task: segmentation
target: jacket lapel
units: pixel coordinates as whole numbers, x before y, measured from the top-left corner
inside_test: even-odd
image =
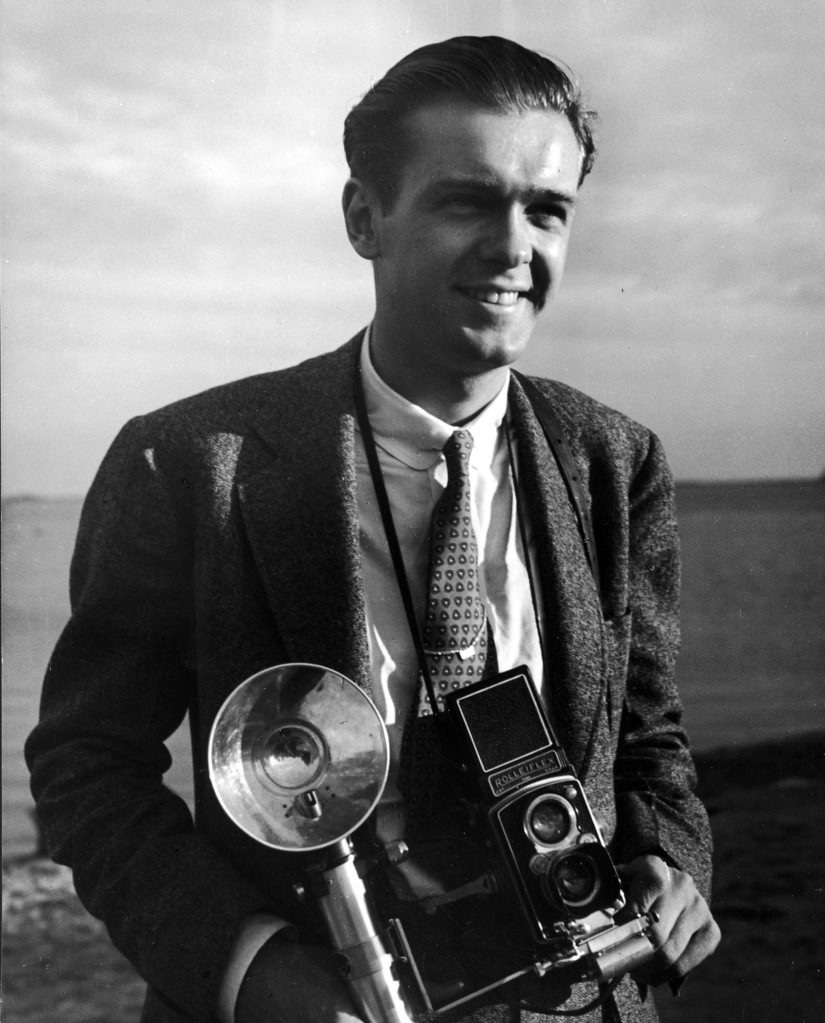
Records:
[[[600,603],[566,487],[531,405],[517,381],[512,379],[510,389],[510,413],[517,436],[520,483],[534,526],[541,587],[546,617],[544,641],[551,715],[567,754],[581,775],[586,774],[599,716],[605,710],[601,702],[606,699],[602,633],[603,627]]]
[[[309,362],[285,374],[277,405],[255,423],[256,434],[246,447],[238,487],[245,526],[278,628],[291,660],[320,664],[341,672],[368,691],[370,687],[363,587],[360,574],[359,532],[354,459],[354,420],[351,383],[359,338],[336,352]]]

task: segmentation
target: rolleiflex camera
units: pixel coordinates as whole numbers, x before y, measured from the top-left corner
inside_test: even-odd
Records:
[[[583,790],[552,733],[526,667],[452,694],[447,701],[457,735],[464,745],[465,763],[475,777],[477,796],[486,808],[487,821],[500,858],[500,863],[518,900],[535,942],[550,943],[563,933],[568,920],[580,920],[594,913],[618,910],[624,904],[619,880]]]
[[[447,695],[445,702],[453,739],[448,759],[460,758],[464,779],[467,844],[454,855],[468,861],[456,887],[419,900],[417,912],[401,913],[394,940],[401,942],[400,961],[413,964],[403,986],[415,990],[415,1010],[441,1013],[492,991],[508,981],[530,974],[540,977],[564,965],[569,982],[588,979],[604,983],[621,976],[648,959],[654,950],[646,935],[652,922],[644,915],[617,926],[613,916],[626,904],[620,881],[581,784],[552,731],[527,668],[523,666]],[[411,840],[410,859],[414,861],[419,853]]]

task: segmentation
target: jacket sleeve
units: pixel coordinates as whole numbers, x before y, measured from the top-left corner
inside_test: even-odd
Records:
[[[629,502],[628,593],[631,622],[631,643],[614,774],[619,824],[613,846],[617,860],[624,863],[645,852],[659,852],[673,865],[690,873],[704,897],[709,898],[711,839],[706,811],[696,796],[696,774],[682,722],[682,708],[676,684],[676,660],[679,642],[680,555],[674,508],[674,487],[660,442],[653,436],[645,457],[631,483]]]
[[[54,859],[72,867],[77,893],[88,911],[105,922],[113,941],[145,979],[189,1019],[212,1020],[222,973],[241,920],[252,911],[268,908],[266,896],[250,885],[195,828],[185,802],[163,785],[163,774],[172,761],[164,744],[183,719],[195,691],[190,649],[192,538],[186,507],[187,479],[164,461],[160,449],[146,438],[142,421],[135,420],[124,428],[105,459],[84,505],[71,574],[72,615],[49,662],[42,695],[40,721],[25,745],[31,783],[47,846]]]

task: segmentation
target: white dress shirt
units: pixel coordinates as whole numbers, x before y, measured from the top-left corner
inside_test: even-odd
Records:
[[[516,497],[504,424],[507,408],[509,374],[498,394],[479,414],[461,426],[473,436],[470,470],[471,510],[478,548],[480,585],[495,643],[500,671],[527,664],[539,689],[543,683],[542,661],[537,624],[516,511]],[[432,512],[447,483],[447,470],[442,448],[456,428],[405,399],[382,380],[370,361],[368,335],[361,352],[361,371],[366,406],[415,608],[422,626],[429,570],[429,537]],[[385,812],[402,801],[395,784],[403,724],[414,695],[418,677],[418,661],[389,550],[362,439],[358,431],[355,449],[361,548],[373,697],[388,729],[392,754],[390,777],[381,806]]]

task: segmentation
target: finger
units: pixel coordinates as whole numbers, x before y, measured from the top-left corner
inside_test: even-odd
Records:
[[[673,980],[686,975],[717,949],[721,938],[721,932],[715,921],[710,916],[707,922],[703,927],[693,931],[681,952],[675,959],[668,971],[668,979]]]
[[[678,917],[673,927],[666,933],[659,931],[658,925],[651,929],[651,939],[656,947],[653,958],[635,975],[638,980],[657,986],[666,982],[674,982],[685,976],[715,950],[719,943],[722,934],[706,907],[703,913],[700,907],[687,907]]]
[[[698,891],[690,875],[669,866],[660,860],[659,867],[655,872],[647,871],[633,889],[633,900],[638,912],[645,913],[652,917],[654,921],[651,931],[651,939],[657,948],[664,946],[671,940],[676,943],[680,928],[686,929],[685,943],[694,930],[701,928],[710,916],[707,904]]]

